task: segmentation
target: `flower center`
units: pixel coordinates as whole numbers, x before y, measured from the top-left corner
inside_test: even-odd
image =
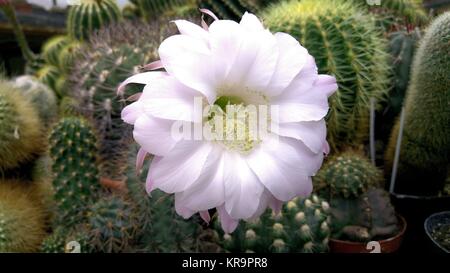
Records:
[[[255,146],[261,142],[258,136],[258,118],[257,109],[255,106],[251,105],[246,106],[239,97],[231,96],[223,96],[218,98],[209,111],[206,126],[210,134],[210,139],[225,146],[228,149],[244,154],[249,153]]]

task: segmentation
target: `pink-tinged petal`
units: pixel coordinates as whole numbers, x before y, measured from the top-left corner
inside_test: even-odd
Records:
[[[142,105],[140,101],[135,101],[137,102],[132,103],[124,108],[121,113],[121,117],[123,121],[129,124],[134,124],[139,117],[140,116],[144,114]]]
[[[160,189],[168,193],[175,193],[185,191],[198,179],[205,164],[208,156],[212,148],[211,144],[206,142],[196,141],[180,140],[169,153],[156,162],[152,162],[149,172],[150,174],[150,178],[153,182],[155,187]]]
[[[330,153],[330,147],[328,141],[325,141],[324,144],[323,148],[323,152],[326,156],[327,155]]]
[[[325,120],[321,119],[323,120],[317,121],[303,122],[283,123],[278,125],[278,135],[288,137],[294,138],[302,141],[311,151],[315,153],[319,153],[323,151],[324,143],[326,140],[326,135],[327,133]]]
[[[146,182],[146,191],[150,196],[151,192],[155,189],[154,183],[154,181],[151,177],[150,172],[147,173]],[[162,158],[163,157],[155,156],[154,156],[151,164],[153,164],[160,161]]]
[[[187,86],[200,92],[205,96],[211,105],[216,99],[216,93],[211,62],[211,53],[208,45],[202,41],[186,35],[175,35],[168,38],[160,44],[159,53],[160,57],[163,64],[168,73]]]
[[[261,145],[246,158],[248,164],[259,179],[272,194],[277,199],[283,201],[288,201],[297,196],[309,191],[312,183],[310,176],[314,175],[321,166],[323,159],[323,153],[316,154],[312,153],[302,142],[290,138],[280,137],[278,139],[272,137],[267,139]]]
[[[279,56],[275,72],[271,80],[269,85],[268,90],[271,96],[276,96],[280,94],[287,88],[308,62],[310,57],[307,50],[301,46],[297,40],[290,35],[283,33],[276,33],[275,36],[277,43],[279,52]]]
[[[204,41],[207,45],[209,42],[209,36],[208,31],[205,30],[201,27],[197,25],[186,20],[175,20],[174,22],[176,25],[180,33],[184,35],[190,36],[193,38],[198,39]]]
[[[202,170],[201,174],[194,184],[186,190],[177,194],[177,198],[184,206],[196,211],[201,211],[211,209],[219,206],[225,202],[224,175],[225,171],[224,166],[224,158],[222,155],[222,148],[215,146],[209,155]]]
[[[124,93],[126,85],[130,84],[131,83],[142,84],[146,85],[150,83],[158,81],[161,77],[165,76],[167,74],[164,72],[145,72],[143,73],[137,74],[130,77],[120,84],[117,90],[118,95],[122,95]]]
[[[244,36],[239,50],[226,80],[230,87],[228,91],[238,95],[244,91],[257,92],[265,92],[265,94],[270,96],[270,91],[267,89],[271,79],[274,74],[276,67],[279,53],[278,49],[277,40],[269,31],[265,30],[256,32],[244,31]]]
[[[187,219],[189,218],[197,212],[192,210],[191,210],[188,208],[182,206],[177,200],[177,198],[175,198],[175,210],[177,213],[178,214],[185,219]]]
[[[265,189],[259,201],[259,204],[257,209],[250,218],[244,219],[247,221],[251,221],[255,220],[261,216],[266,210],[270,201],[273,197],[271,193],[266,189]]]
[[[164,68],[164,67],[161,61],[159,60],[153,62],[143,66],[142,69],[145,70],[156,70]]]
[[[207,9],[199,9],[200,11],[201,12],[212,17],[215,21],[218,21],[219,19],[211,10]]]
[[[133,102],[138,101],[142,94],[142,92],[140,92],[135,94],[134,94],[130,96],[127,99],[126,97],[126,101]]]
[[[264,187],[258,179],[258,178],[252,171],[245,160],[238,154],[234,152],[226,152],[224,155],[224,168],[226,171],[224,174],[225,196],[225,206],[226,210],[231,217],[235,219],[245,219],[253,217],[251,216],[258,210],[260,199],[264,191]]]
[[[231,217],[226,210],[224,205],[217,207],[217,210],[219,218],[222,228],[224,231],[224,232],[228,234],[233,232],[237,227],[239,223],[239,221],[232,218]]]
[[[245,12],[240,22],[240,25],[248,31],[263,31],[264,29],[264,27],[259,19],[254,15],[250,13],[246,12]]]
[[[136,159],[136,171],[138,171],[138,172],[142,169],[147,153],[143,148],[140,148],[137,154]]]
[[[203,99],[202,94],[184,85],[171,76],[161,77],[159,81],[146,86],[140,99],[143,111],[148,115],[164,119],[186,121],[193,122],[200,118],[195,116],[195,111],[194,106],[195,98]]]
[[[283,204],[283,202],[279,200],[274,197],[269,201],[269,205],[275,215],[276,215],[280,214]]]
[[[206,224],[210,224],[209,223],[211,219],[209,212],[210,211],[205,210],[207,211],[200,211],[200,213],[199,213],[201,218],[205,221]]]
[[[133,131],[133,135],[135,140],[143,149],[149,153],[160,156],[164,156],[168,154],[173,148],[176,144],[178,140],[172,136],[172,128],[173,122],[171,121],[157,118],[146,115],[141,115],[136,121],[135,126]]]

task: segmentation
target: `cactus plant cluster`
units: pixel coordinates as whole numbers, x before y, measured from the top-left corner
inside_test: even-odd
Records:
[[[386,51],[387,43],[375,24],[375,18],[348,1],[330,0],[304,0],[283,2],[267,10],[263,15],[265,25],[273,32],[281,31],[293,35],[309,52],[314,57],[320,73],[335,75],[339,89],[330,99],[330,112],[327,117],[328,141],[333,151],[338,151],[352,144],[358,145],[367,140],[369,129],[370,99],[375,98],[378,103],[384,99],[388,90],[387,86],[390,69],[388,64],[389,56]]]
[[[439,16],[427,29],[414,58],[411,81],[408,88],[405,103],[405,109],[403,137],[401,144],[395,191],[401,193],[427,195],[435,195],[443,189],[448,172],[448,168],[450,160],[450,126],[450,110],[449,106],[450,98],[450,78],[447,70],[450,65],[450,57],[448,53],[450,49],[450,13],[448,12]],[[386,154],[386,174],[390,178],[400,125],[398,121],[394,127]]]
[[[222,243],[225,251],[241,253],[246,252],[266,253],[270,252],[281,253],[318,253],[328,251],[328,240],[330,235],[329,220],[329,205],[326,201],[313,194],[310,198],[295,198],[286,204],[280,213],[276,215],[273,211],[268,210],[259,218],[247,223],[241,223],[239,227],[231,234],[222,234]]]
[[[130,76],[138,72],[140,67],[157,59],[157,47],[162,38],[158,24],[146,25],[129,22],[124,22],[119,25],[113,25],[100,31],[96,37],[91,40],[83,54],[72,68],[72,72],[70,88],[72,92],[71,96],[78,101],[79,109],[87,118],[92,119],[99,132],[101,171],[102,176],[116,180],[123,180],[122,176],[124,169],[120,167],[126,165],[126,151],[131,133],[128,126],[123,123],[120,116],[121,111],[126,104],[125,99],[143,88],[136,86],[121,95],[117,96],[117,88],[120,83]]]
[[[390,202],[388,193],[381,189],[380,185],[383,180],[382,172],[375,167],[361,152],[351,150],[342,153],[330,158],[314,178],[315,189],[318,194],[329,202],[330,207],[332,238],[361,242],[367,242],[371,240],[385,239],[394,235],[399,231],[399,227],[398,220],[393,207]]]

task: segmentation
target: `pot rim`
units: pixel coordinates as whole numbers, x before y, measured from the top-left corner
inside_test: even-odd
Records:
[[[425,219],[424,224],[424,229],[427,236],[437,247],[446,253],[450,253],[447,249],[443,248],[431,235],[427,228],[427,225],[431,218],[438,216],[447,214],[448,215],[450,216],[450,212],[448,209],[447,211],[443,211],[435,213],[432,214]]]
[[[402,228],[401,229],[395,236],[385,239],[377,241],[378,242],[381,244],[384,244],[397,239],[403,236],[407,228],[407,223],[405,218],[399,214],[397,213],[396,215],[400,220]],[[343,240],[332,238],[329,239],[329,240],[334,242],[344,244],[358,246],[367,245],[367,242],[356,242]]]

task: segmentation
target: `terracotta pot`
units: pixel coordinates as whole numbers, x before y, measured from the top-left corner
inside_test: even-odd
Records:
[[[371,253],[374,249],[369,247],[367,243],[354,242],[350,241],[346,241],[335,239],[330,239],[329,244],[330,252],[335,253]],[[396,216],[399,218],[400,226],[400,232],[393,237],[384,240],[376,241],[380,244],[381,250],[380,248],[381,253],[392,253],[398,250],[400,246],[406,230],[407,226],[406,220],[402,216],[398,215]]]

